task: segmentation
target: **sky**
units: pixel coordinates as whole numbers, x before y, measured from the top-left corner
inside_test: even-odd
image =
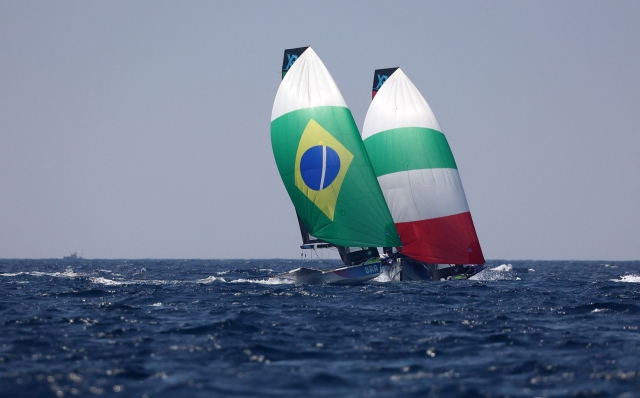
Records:
[[[87,258],[300,258],[300,236],[293,207],[275,166],[270,143],[270,114],[280,80],[283,49],[311,45],[330,71],[361,129],[370,101],[374,69],[401,66],[431,106],[455,156],[483,251],[487,259],[586,260],[640,260],[640,2],[618,1],[509,2],[343,1],[198,2],[126,1],[92,2],[0,2],[0,258],[56,258],[81,249]]]

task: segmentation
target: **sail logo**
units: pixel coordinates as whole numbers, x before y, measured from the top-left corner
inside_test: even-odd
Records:
[[[379,90],[384,83],[388,78],[388,76],[384,75],[377,74],[377,76],[378,82],[376,88],[375,86],[375,90]]]
[[[298,145],[295,163],[295,186],[333,222],[338,196],[348,169],[354,157],[352,153],[316,121],[311,119],[305,128]]]
[[[286,54],[288,62],[284,70],[287,71],[288,71],[293,64],[298,58],[298,55],[292,54]]]

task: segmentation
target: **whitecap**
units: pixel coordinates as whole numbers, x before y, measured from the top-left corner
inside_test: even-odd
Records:
[[[39,277],[42,276],[46,276],[64,278],[72,278],[86,276],[86,274],[79,274],[75,272],[70,268],[62,272],[44,272],[38,271],[28,272],[4,273],[0,274],[0,276],[13,277],[22,275],[35,276]]]
[[[389,274],[391,267],[387,266],[382,266],[382,271],[380,275],[373,279],[373,281],[378,282],[384,283],[393,281]]]
[[[383,272],[378,276],[375,278],[371,280],[375,282],[385,283],[390,282],[392,281],[388,274]]]
[[[132,284],[134,282],[126,281],[117,281],[101,277],[92,277],[90,278],[89,278],[92,283],[105,285],[106,286],[116,286]]]
[[[92,283],[105,285],[106,286],[139,285],[167,285],[188,284],[199,283],[204,284],[211,283],[215,281],[225,282],[224,278],[209,276],[209,277],[195,281],[183,280],[146,280],[142,279],[124,280],[117,280],[100,277],[89,277],[89,279]]]
[[[72,278],[86,276],[86,274],[80,274],[73,271],[73,269],[69,268],[62,272],[45,272],[35,271],[30,273],[26,273],[27,275],[38,276],[47,276],[63,278]]]
[[[291,280],[287,279],[279,278],[275,277],[271,277],[267,279],[240,279],[228,281],[231,283],[251,283],[271,285],[282,284],[294,284],[295,282]]]
[[[90,281],[93,283],[100,284],[108,286],[133,285],[155,285],[178,284],[183,283],[186,281],[172,280],[115,280],[109,279],[102,277],[89,277]]]
[[[488,268],[477,274],[469,278],[470,280],[483,281],[490,281],[513,280],[520,280],[520,278],[513,275],[513,269],[512,264],[502,264],[494,268]]]
[[[491,269],[492,271],[507,272],[511,272],[513,269],[512,264],[503,264],[501,265]]]
[[[19,276],[22,275],[27,274],[29,273],[22,272],[18,272],[16,273],[1,273],[0,276],[11,277]]]
[[[220,277],[213,276],[209,276],[209,277],[197,280],[196,283],[205,284],[211,283],[216,281],[225,282],[225,279]]]
[[[611,279],[611,281],[616,282],[621,282],[636,283],[640,283],[640,275],[636,275],[630,274],[632,275],[625,275],[621,277],[621,278],[617,280],[615,279]]]

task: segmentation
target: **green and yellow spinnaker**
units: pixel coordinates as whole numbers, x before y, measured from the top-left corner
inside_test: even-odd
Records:
[[[354,120],[336,84],[323,63],[311,48],[307,47],[284,54],[283,77],[274,102],[271,121],[271,140],[276,163],[284,184],[298,214],[311,235],[334,245],[356,247],[371,247],[400,246],[401,242]]]

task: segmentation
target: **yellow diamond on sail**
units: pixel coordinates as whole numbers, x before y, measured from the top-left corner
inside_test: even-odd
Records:
[[[295,185],[309,199],[333,222],[338,196],[347,171],[353,159],[353,154],[317,122],[311,119],[305,128],[300,140],[296,154],[295,169]]]

